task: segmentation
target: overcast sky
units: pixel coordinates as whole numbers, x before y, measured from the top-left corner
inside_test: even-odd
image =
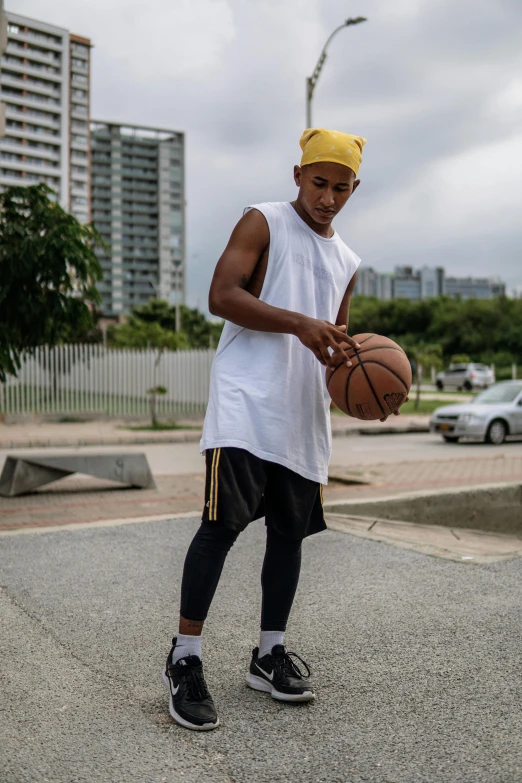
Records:
[[[305,124],[305,77],[311,74],[327,36],[349,16],[367,15],[369,22],[343,30],[334,38],[314,97],[313,124],[365,136],[368,141],[360,174],[362,185],[334,224],[337,230],[368,267],[390,272],[397,263],[443,265],[447,274],[503,277],[509,290],[522,283],[522,0],[222,0],[5,0],[6,9],[65,27],[93,39],[92,116],[96,119],[141,123],[186,131],[187,152],[188,284],[189,303],[204,309],[213,268],[245,204],[294,199],[292,169],[300,156],[298,141]]]

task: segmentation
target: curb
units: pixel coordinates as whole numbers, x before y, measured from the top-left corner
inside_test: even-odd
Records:
[[[146,435],[127,438],[99,438],[70,440],[62,439],[38,439],[10,441],[0,441],[0,450],[18,449],[25,448],[71,447],[88,446],[135,445],[181,443],[199,442],[201,438],[201,432],[190,432],[159,438],[152,435],[146,436]]]
[[[75,447],[106,446],[139,445],[189,443],[198,443],[201,438],[201,431],[191,431],[186,433],[180,432],[169,436],[139,435],[133,437],[123,438],[114,437],[110,438],[84,438],[75,440],[57,439],[33,439],[10,441],[12,440],[0,440],[0,450],[11,450],[31,448],[45,448],[54,447],[58,448]],[[337,429],[332,432],[332,438],[356,435],[412,434],[417,433],[429,433],[429,427],[424,425],[403,427],[355,428]]]
[[[401,434],[430,433],[429,425],[414,425],[412,426],[399,426],[393,427],[389,426],[377,427],[363,427],[340,429],[332,430],[332,437],[344,437],[352,435],[374,435]]]

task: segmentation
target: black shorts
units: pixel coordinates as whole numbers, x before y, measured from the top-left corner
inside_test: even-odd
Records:
[[[250,522],[264,516],[267,524],[274,528],[280,534],[289,538],[300,539],[326,529],[323,510],[322,485],[306,478],[279,464],[261,459],[245,450],[233,447],[206,449],[206,473],[205,504],[202,518],[204,522],[217,522],[237,531],[243,531]]]

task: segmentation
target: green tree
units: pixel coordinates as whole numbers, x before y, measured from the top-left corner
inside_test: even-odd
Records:
[[[414,302],[403,299],[386,301],[364,296],[355,296],[351,305],[349,330],[351,335],[370,332],[389,336],[403,346],[412,346],[418,342],[440,345],[444,363],[449,363],[454,355],[467,355],[470,361],[489,363],[493,362],[506,373],[511,373],[511,362],[522,364],[522,300],[500,297],[488,300],[461,300],[448,297],[439,297]]]
[[[450,363],[453,364],[466,364],[470,362],[471,360],[468,354],[462,354],[455,354],[450,357]]]
[[[216,346],[222,331],[224,322],[212,322],[207,320],[203,314],[196,308],[190,308],[181,304],[180,309],[181,330],[186,336],[188,348],[206,348]],[[148,323],[158,322],[163,328],[176,332],[176,308],[164,300],[150,299],[148,303],[139,307],[135,307],[131,310],[133,317]]]
[[[196,308],[189,308],[185,306],[181,306],[181,324],[182,330],[186,333],[192,348],[201,348],[216,347],[223,329],[224,321],[216,322],[207,320],[203,314]]]
[[[124,348],[146,348],[155,350],[155,358],[153,369],[152,386],[148,391],[151,415],[151,423],[153,427],[157,427],[157,396],[167,394],[167,389],[157,384],[157,376],[161,360],[166,350],[173,351],[189,347],[185,333],[177,333],[163,327],[157,322],[149,322],[141,320],[133,314],[126,324],[110,327],[107,332],[108,344],[113,347]]]
[[[52,191],[46,184],[27,187],[10,187],[0,194],[0,382],[4,382],[8,373],[16,375],[20,365],[20,358],[23,352],[30,352],[40,345],[54,346],[64,341],[71,330],[88,330],[95,325],[90,307],[101,300],[95,286],[103,275],[94,251],[96,245],[103,246],[103,241],[94,227],[82,224],[51,198]]]

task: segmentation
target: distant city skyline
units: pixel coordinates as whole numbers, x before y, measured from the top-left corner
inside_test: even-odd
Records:
[[[362,295],[373,296],[382,300],[389,300],[403,298],[415,301],[441,296],[458,297],[464,299],[474,298],[487,299],[506,295],[506,287],[504,282],[498,278],[459,277],[448,275],[443,267],[432,267],[424,266],[418,269],[410,266],[396,266],[393,273],[382,273],[377,271],[372,267],[360,267],[358,271],[355,289],[355,295]]]

